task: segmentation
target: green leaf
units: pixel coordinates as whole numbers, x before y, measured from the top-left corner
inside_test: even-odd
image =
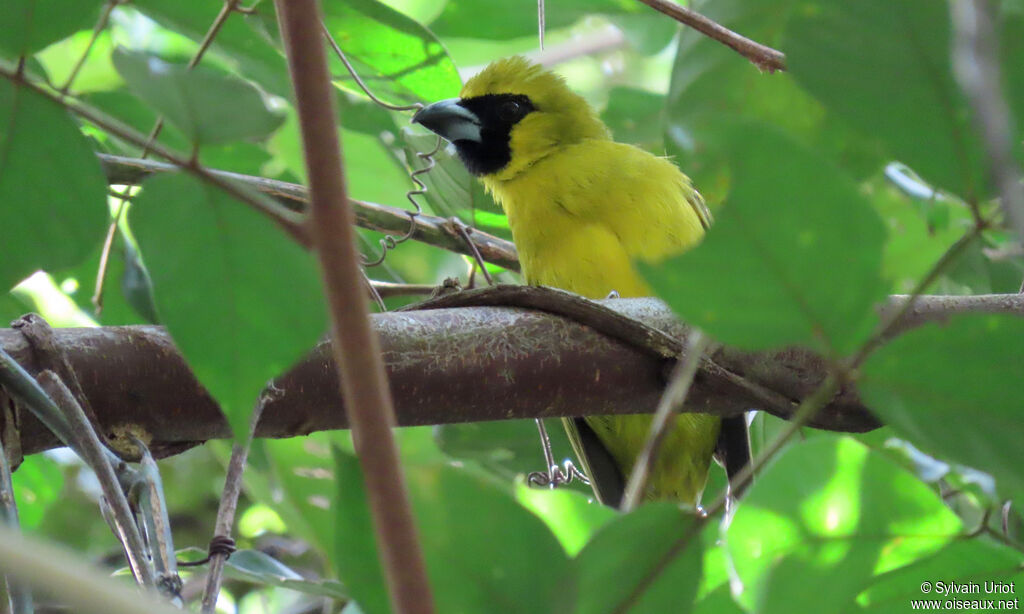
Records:
[[[864,339],[876,317],[871,307],[885,295],[879,267],[885,234],[881,220],[859,194],[852,181],[820,155],[778,135],[765,126],[746,123],[732,133],[731,148],[735,166],[732,192],[703,244],[692,251],[655,266],[640,266],[652,286],[686,322],[703,328],[723,342],[752,349],[802,343],[843,353]]]
[[[375,0],[348,0],[344,2],[326,3],[324,7],[325,24],[337,43],[346,54],[356,71],[375,95],[392,103],[429,102],[457,96],[461,86],[461,80],[454,64],[441,43],[431,32],[408,17]],[[346,89],[358,94],[363,93],[339,62],[332,56],[334,67],[331,71]]]
[[[697,614],[743,614],[744,610],[740,608],[732,596],[728,584],[723,584],[707,595],[695,604],[693,611]]]
[[[907,566],[878,576],[875,582],[865,590],[858,601],[866,606],[857,611],[872,612],[888,612],[905,611],[912,599],[946,598],[936,591],[936,582],[955,583],[1012,582],[1018,587],[1024,585],[1024,555],[1006,546],[979,539],[953,541],[938,552]],[[1015,599],[1019,593],[1017,588],[1014,593],[1002,595],[998,594],[987,594],[984,598],[1004,598]],[[924,593],[921,588],[924,581],[930,582],[930,592]],[[974,599],[974,595],[963,595],[963,599]]]
[[[238,437],[246,434],[248,417],[265,383],[285,369],[311,348],[326,329],[325,310],[315,263],[310,254],[292,242],[269,220],[215,188],[178,173],[150,178],[132,207],[129,218],[154,284],[159,315],[199,379],[218,401]]]
[[[878,146],[826,112],[822,105],[799,86],[792,76],[786,72],[761,73],[750,62],[720,43],[689,28],[682,28],[667,100],[666,146],[681,168],[691,177],[713,207],[724,198],[729,186],[728,167],[732,160],[731,151],[721,143],[721,117],[749,119],[771,125],[831,158],[858,179],[876,171],[883,163]],[[763,44],[775,46],[797,0],[717,0],[702,3],[698,9],[709,18]]]
[[[267,136],[280,126],[284,119],[283,113],[271,111],[263,93],[251,84],[236,77],[200,66],[190,69],[184,64],[172,64],[150,54],[117,48],[113,56],[114,65],[134,93],[160,112],[186,135],[193,144],[209,144],[244,139],[259,139]]]
[[[692,608],[701,574],[703,552],[700,539],[695,534],[685,549],[679,552],[672,551],[693,529],[693,516],[674,505],[665,503],[647,504],[605,525],[583,549],[575,559],[579,585],[574,613],[578,614],[645,613],[657,614],[668,612],[684,614]]]
[[[533,420],[502,420],[485,422],[444,424],[433,427],[434,438],[441,451],[455,459],[474,461],[504,480],[511,481],[518,476],[537,469],[538,463],[544,464],[537,428]],[[560,463],[562,459],[574,458],[571,446],[559,419],[545,420],[547,432],[552,443],[553,454]],[[580,492],[591,493],[589,486],[582,486]]]
[[[623,87],[615,87],[610,91],[607,106],[600,116],[606,125],[611,129],[616,141],[639,145],[659,155],[663,153],[663,123],[665,96],[643,90]]]
[[[329,597],[333,599],[348,600],[349,594],[340,583],[330,580],[308,580],[270,555],[257,550],[242,549],[232,554],[226,565],[227,575],[235,579],[270,586],[286,588],[308,594]]]
[[[41,454],[25,457],[20,466],[12,474],[12,483],[21,526],[30,530],[39,527],[47,510],[59,499],[64,483],[63,473],[55,461]]]
[[[277,43],[279,33],[272,2],[252,2],[252,7],[245,15],[233,15],[225,21],[211,45],[212,54],[228,59],[242,75],[255,81],[267,91],[282,97],[291,97],[292,91],[286,62]],[[167,2],[163,0],[133,0],[132,6],[166,27],[195,41],[202,41],[223,6],[217,3],[197,2]]]
[[[1024,426],[1020,420],[1021,390],[1024,379],[1024,319],[987,315],[959,316],[947,326],[929,325],[908,332],[883,347],[865,363],[858,387],[870,407],[886,422],[925,451],[991,473],[1006,496],[1024,494],[1024,477],[1019,469],[1024,465],[1024,448],[1019,444],[1024,436]]]
[[[0,54],[13,58],[30,55],[70,35],[78,30],[92,28],[99,17],[99,7],[103,4],[103,0],[4,0],[0,5],[0,24],[4,24],[0,31]]]
[[[519,502],[539,517],[543,519],[568,553],[572,556],[577,555],[588,542],[595,532],[618,517],[616,511],[593,500],[592,492],[583,493],[564,487],[553,489],[532,487],[520,482],[516,489],[516,495]]]
[[[496,18],[493,3],[468,0],[449,0],[441,14],[431,25],[431,29],[439,35],[466,38],[506,40],[538,33],[537,0],[516,0],[503,2],[500,18]],[[546,29],[551,30],[571,25],[587,15],[595,13],[611,14],[649,10],[624,0],[561,0],[546,3],[545,20]]]
[[[787,28],[784,46],[790,71],[803,86],[833,111],[858,129],[883,141],[890,154],[910,166],[928,180],[969,200],[983,199],[992,193],[981,145],[967,105],[952,75],[950,19],[947,3],[924,0],[868,0],[853,2],[842,0],[813,0],[802,3]],[[1017,17],[1004,24],[1003,40],[1012,41],[1003,50],[1014,50],[1003,62],[1009,76],[1018,72],[1022,61],[1020,34],[1022,21]],[[1020,137],[1015,139],[1018,155],[1020,151]],[[1019,75],[1013,82],[1024,81]]]
[[[471,472],[435,463],[406,467],[407,478],[437,612],[484,612],[521,613],[565,612],[574,587],[560,581],[569,574],[569,563],[562,548],[543,522],[518,505],[509,493]],[[332,557],[339,574],[364,613],[379,614],[391,611],[377,556],[374,534],[357,459],[335,448],[337,497],[331,502],[336,521]]]
[[[3,234],[3,256],[0,260],[0,289],[6,290],[38,269],[56,270],[71,267],[86,258],[95,245],[102,241],[108,212],[106,201],[107,183],[96,156],[76,125],[56,103],[6,80],[0,80],[0,223]]]
[[[793,612],[793,603],[814,603],[816,612],[843,612],[876,574],[906,565],[943,547],[961,531],[961,523],[936,494],[910,473],[851,438],[823,435],[789,448],[755,480],[738,510],[725,538],[736,572],[745,587],[740,599],[742,605],[763,612]]]
[[[80,66],[70,89],[77,95],[84,93],[116,89],[122,82],[111,61],[111,55],[114,45],[111,30],[103,30],[95,39],[92,29],[78,32],[56,44],[50,46],[35,56],[44,67],[50,83],[63,87],[88,48],[89,54],[84,63]]]

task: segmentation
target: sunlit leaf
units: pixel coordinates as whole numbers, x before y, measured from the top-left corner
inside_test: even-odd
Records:
[[[870,583],[874,574],[898,568],[944,547],[961,529],[961,523],[930,488],[906,471],[852,439],[824,435],[791,447],[759,476],[743,500],[725,537],[736,571],[744,586],[741,603],[764,612],[792,612],[793,603],[814,603],[817,612],[841,611]]]
[[[346,0],[324,4],[325,24],[360,76],[375,95],[392,103],[429,102],[456,96],[461,86],[461,81],[454,65],[440,41],[427,29],[397,11],[375,0]],[[358,94],[363,92],[340,64],[335,61],[332,72],[345,88]]]

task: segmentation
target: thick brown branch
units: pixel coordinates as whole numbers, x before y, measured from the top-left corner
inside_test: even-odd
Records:
[[[569,319],[532,310],[503,307],[479,307],[375,314],[371,318],[381,342],[400,426],[577,415],[582,407],[593,414],[653,412],[664,386],[665,361],[659,351],[608,337]],[[170,456],[210,439],[229,437],[229,431],[214,401],[198,383],[162,328],[150,326],[54,329],[55,338],[78,377],[108,437],[115,440],[130,432],[142,434],[156,456]],[[787,419],[825,377],[823,360],[807,350],[793,349],[753,353],[722,346],[703,363],[688,397],[687,409],[726,416],[757,408]],[[261,437],[289,437],[321,430],[348,428],[342,407],[329,344],[325,341],[273,384],[279,391],[267,403],[256,433]],[[960,297],[922,296],[907,316],[914,325],[943,320],[956,313],[1002,313],[1024,316],[1024,295],[990,295]],[[819,428],[844,431],[864,431],[879,425],[853,390],[846,390],[819,412],[812,424]],[[660,302],[651,299],[616,299],[599,302],[622,315],[630,316],[681,341],[687,331]],[[0,346],[35,375],[44,363],[18,330],[0,329]],[[22,412],[24,422],[17,427],[25,455],[61,445],[42,425]],[[893,309],[906,297],[893,297],[883,309]]]
[[[409,229],[410,219],[405,209],[350,199],[358,226],[387,234],[398,235],[404,234]],[[308,191],[304,186],[276,180],[222,171],[208,170],[210,174],[244,184],[276,199],[287,207],[297,211],[304,211],[308,203]],[[99,157],[110,184],[137,185],[152,174],[179,170],[174,165],[155,161],[99,154]],[[474,256],[465,241],[444,218],[422,214],[415,217],[413,238],[431,245],[469,256]],[[515,248],[511,242],[474,229],[470,237],[484,260],[511,270],[519,271],[519,264]]]

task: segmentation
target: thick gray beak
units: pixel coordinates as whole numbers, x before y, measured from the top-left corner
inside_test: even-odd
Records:
[[[434,103],[420,109],[410,120],[414,123],[419,123],[429,130],[452,142],[463,140],[481,142],[480,125],[480,120],[475,114],[460,105],[458,99],[450,99]]]

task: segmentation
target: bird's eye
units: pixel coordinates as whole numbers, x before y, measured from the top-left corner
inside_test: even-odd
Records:
[[[497,113],[499,118],[504,121],[510,122],[514,122],[521,119],[523,107],[518,101],[513,100],[509,100],[502,103],[498,108]]]

